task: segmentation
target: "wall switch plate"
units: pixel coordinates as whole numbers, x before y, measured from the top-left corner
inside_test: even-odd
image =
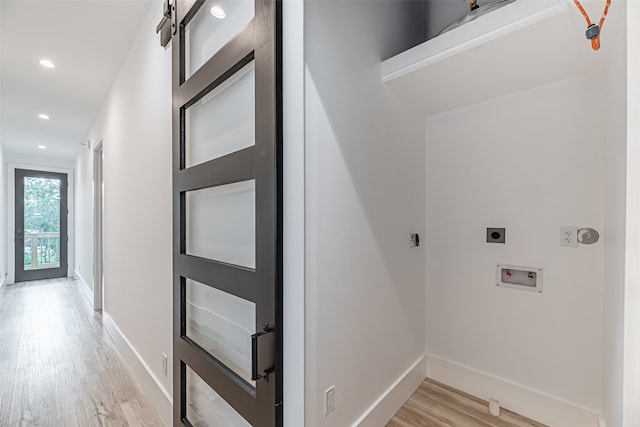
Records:
[[[325,392],[325,416],[330,414],[330,413],[335,411],[335,386],[330,386]]]
[[[486,230],[486,241],[489,243],[500,243],[504,244],[506,241],[506,228],[492,228],[488,227]]]
[[[578,231],[577,226],[562,226],[560,229],[560,246],[565,247],[577,247],[578,245],[577,239]]]

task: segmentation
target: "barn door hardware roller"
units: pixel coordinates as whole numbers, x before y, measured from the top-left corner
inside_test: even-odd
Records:
[[[175,12],[175,6],[173,6],[169,0],[165,0],[163,6],[163,16],[160,22],[156,28],[156,33],[160,33],[160,42],[162,47],[166,47],[171,39],[173,34],[175,34],[175,31],[171,31],[176,27],[173,19],[172,19]]]

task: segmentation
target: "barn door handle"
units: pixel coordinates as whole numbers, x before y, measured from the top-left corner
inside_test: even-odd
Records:
[[[269,373],[273,371],[273,369],[266,370],[261,373],[258,373],[259,370],[258,365],[258,338],[269,333],[273,332],[273,329],[269,328],[269,325],[266,321],[262,326],[262,330],[256,333],[251,335],[252,349],[252,369],[251,380],[256,381],[260,379],[263,379],[268,382]]]

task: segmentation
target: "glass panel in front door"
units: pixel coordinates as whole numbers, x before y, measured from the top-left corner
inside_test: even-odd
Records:
[[[196,15],[186,26],[184,43],[185,49],[185,75],[187,79],[194,73],[210,58],[235,36],[242,31],[253,18],[255,14],[254,0],[208,0],[199,9]]]
[[[185,114],[186,133],[185,144],[185,167],[191,167],[255,145],[255,64],[251,62],[201,99],[186,109]]]
[[[255,180],[241,182],[186,192],[186,254],[199,257],[254,269],[256,264],[255,226],[256,222],[255,201]]]
[[[52,178],[37,177],[23,176],[24,194],[23,202],[24,210],[24,242],[23,246],[24,260],[24,271],[60,267],[60,224],[61,180]]]
[[[255,382],[251,380],[251,337],[256,331],[256,307],[254,303],[215,288],[187,278],[186,287],[185,309],[186,313],[186,336],[231,369],[250,385],[255,386]]]
[[[251,427],[251,424],[245,419],[215,391],[190,368],[186,365],[186,417],[192,426],[201,427]]]

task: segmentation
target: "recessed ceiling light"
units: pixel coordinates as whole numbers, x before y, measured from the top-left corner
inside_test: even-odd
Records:
[[[47,148],[47,146],[43,145],[39,145],[36,147],[42,150],[46,150]]]
[[[51,118],[46,114],[39,114],[38,117],[44,120],[48,120]]]
[[[226,14],[222,8],[218,6],[213,6],[210,10],[211,15],[218,19],[224,19],[226,16]]]
[[[47,59],[40,59],[39,61],[40,65],[41,65],[46,68],[55,68],[55,65],[51,60]]]

